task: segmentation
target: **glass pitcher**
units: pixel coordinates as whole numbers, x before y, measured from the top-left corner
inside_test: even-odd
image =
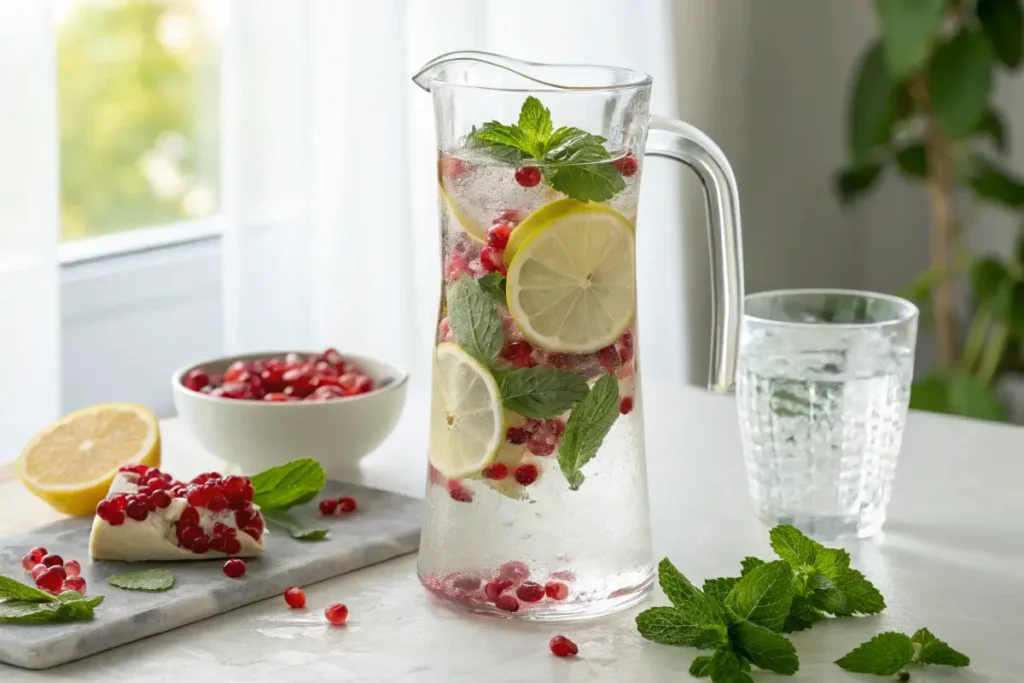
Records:
[[[433,95],[437,134],[443,280],[433,368],[427,509],[418,562],[419,579],[433,594],[470,610],[535,620],[582,619],[635,605],[650,591],[655,574],[650,533],[636,319],[635,225],[644,154],[673,158],[693,168],[705,186],[710,227],[713,315],[710,389],[729,392],[734,379],[743,293],[739,204],[733,173],[720,149],[701,132],[681,121],[649,116],[651,77],[619,67],[540,65],[475,51],[444,54],[424,66],[413,81]]]

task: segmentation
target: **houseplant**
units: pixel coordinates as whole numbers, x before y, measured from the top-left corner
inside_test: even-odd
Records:
[[[938,359],[936,369],[913,384],[911,407],[993,420],[1005,419],[1005,411],[993,388],[998,373],[1021,365],[1024,336],[1024,239],[1019,239],[1011,256],[1004,258],[971,254],[964,240],[972,209],[980,203],[993,203],[1015,212],[1024,212],[1024,182],[1005,165],[1009,133],[1006,119],[992,104],[994,78],[999,70],[1018,71],[1024,55],[1024,8],[1022,0],[872,0],[882,33],[863,50],[852,75],[847,119],[848,163],[835,173],[836,192],[844,204],[852,204],[875,190],[886,171],[895,171],[921,185],[930,206],[930,267],[910,283],[905,294],[921,304],[923,318],[933,329]],[[954,300],[955,287],[963,286],[970,295],[970,311],[958,313]]]

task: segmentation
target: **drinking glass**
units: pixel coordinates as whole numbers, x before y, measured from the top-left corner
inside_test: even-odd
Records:
[[[817,538],[868,537],[879,531],[884,523],[908,408],[919,310],[912,303],[897,297],[876,293],[840,290],[789,290],[758,293],[746,297],[737,378],[737,404],[749,488],[758,516],[768,524],[790,524]]]

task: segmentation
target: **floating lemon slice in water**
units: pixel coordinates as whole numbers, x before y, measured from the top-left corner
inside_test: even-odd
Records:
[[[507,282],[507,303],[512,316],[523,335],[532,343],[548,351],[581,354],[594,352],[615,342],[632,322],[635,312],[635,254],[633,224],[620,213],[606,206],[562,199],[548,205],[530,215],[512,234],[505,253],[514,252],[509,264]]]
[[[89,515],[94,513],[97,503],[106,496],[111,483],[122,465],[139,463],[154,467],[160,465],[160,438],[158,421],[151,411],[139,405],[116,403],[97,405],[74,412],[47,426],[32,439],[22,452],[17,462],[18,477],[30,491],[59,511],[71,515]]]
[[[461,478],[475,475],[494,461],[504,441],[505,429],[502,404],[498,385],[489,371],[456,344],[444,343],[437,346],[435,359],[429,457],[431,464],[448,478]]]
[[[487,228],[481,223],[472,218],[471,214],[466,210],[449,194],[445,190],[443,186],[439,183],[439,193],[452,215],[466,233],[475,241],[481,243],[485,243],[487,239]]]

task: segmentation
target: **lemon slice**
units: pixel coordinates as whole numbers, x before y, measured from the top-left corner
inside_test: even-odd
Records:
[[[481,243],[486,243],[487,239],[487,229],[484,225],[472,218],[469,212],[464,209],[459,203],[448,194],[439,182],[439,192],[450,212],[456,221],[469,236],[475,241]]]
[[[606,206],[582,203],[571,199],[561,199],[533,213],[512,234],[513,238],[522,231],[509,266],[507,280],[507,302],[512,317],[526,339],[547,351],[582,354],[594,352],[615,342],[632,322],[635,312],[635,251],[633,226],[622,214]],[[513,247],[511,238],[506,251]]]
[[[134,404],[113,403],[94,406],[74,412],[47,426],[32,439],[22,452],[17,462],[18,477],[30,491],[59,511],[71,515],[92,515],[99,500],[104,498],[121,465],[139,463],[155,467],[160,465],[160,436],[157,418],[147,408]]]
[[[462,478],[476,475],[486,466],[493,463],[504,441],[505,429],[502,404],[498,385],[489,371],[456,344],[442,343],[436,349],[434,373],[429,458],[432,465],[448,478]]]

